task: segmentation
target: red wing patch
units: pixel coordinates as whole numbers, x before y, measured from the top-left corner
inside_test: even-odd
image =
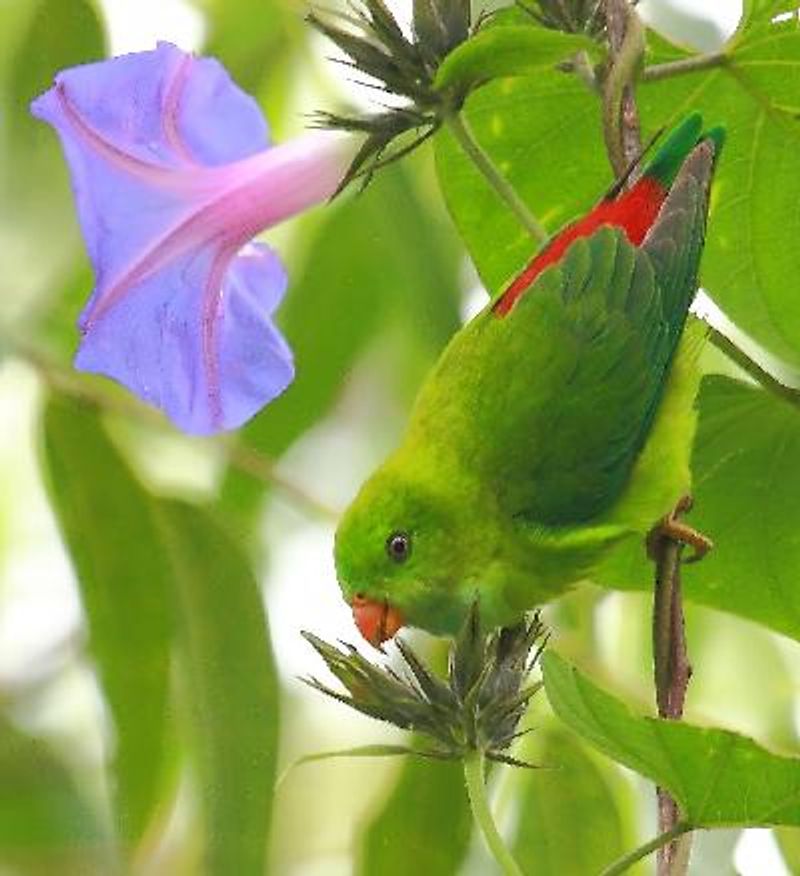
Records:
[[[589,214],[564,228],[545,248],[536,255],[528,265],[512,282],[493,304],[492,309],[496,316],[504,317],[511,311],[517,301],[545,268],[558,262],[575,240],[589,236],[604,225],[622,228],[632,245],[639,246],[657,217],[668,191],[657,180],[644,176],[633,188],[621,194],[614,200],[600,202]]]

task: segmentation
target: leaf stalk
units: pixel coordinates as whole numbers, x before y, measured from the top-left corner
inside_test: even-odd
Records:
[[[475,751],[466,755],[463,762],[465,779],[469,800],[473,815],[484,836],[488,847],[505,876],[523,876],[522,872],[503,840],[498,830],[489,806],[484,779],[484,770],[485,760],[482,752]]]
[[[466,119],[458,112],[450,112],[445,116],[447,126],[465,153],[471,160],[497,194],[511,210],[521,224],[539,246],[549,241],[549,235],[544,227],[523,201],[509,182],[502,174],[487,153],[476,139]]]

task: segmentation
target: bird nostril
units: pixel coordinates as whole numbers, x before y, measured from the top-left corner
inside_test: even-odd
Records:
[[[356,593],[353,597],[353,603],[362,603],[364,602],[366,598],[364,594],[362,593]]]

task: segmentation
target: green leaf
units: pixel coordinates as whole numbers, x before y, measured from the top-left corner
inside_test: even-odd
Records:
[[[785,827],[774,829],[774,834],[782,856],[788,870],[793,876],[800,874],[800,832],[797,828]]]
[[[12,867],[14,873],[39,874],[57,873],[61,876],[86,876],[113,873],[109,839],[104,833],[95,814],[79,792],[74,781],[64,766],[42,741],[26,735],[14,727],[4,718],[0,718],[0,859],[5,867]]]
[[[596,873],[631,847],[630,825],[626,824],[620,804],[620,783],[613,781],[608,768],[604,768],[585,751],[580,741],[560,725],[534,730],[522,756],[524,760],[545,767],[541,770],[522,771],[514,781],[519,810],[517,831],[513,844],[513,854],[527,876],[555,876]],[[582,833],[581,842],[575,842],[575,824],[591,825],[591,829]]]
[[[160,518],[171,556],[179,620],[179,642],[189,707],[188,734],[192,745],[205,829],[205,862],[202,872],[208,876],[264,876],[275,777],[279,722],[279,690],[261,594],[255,578],[239,547],[200,509],[172,501],[161,506]]]
[[[701,728],[683,723],[635,715],[620,701],[596,686],[552,650],[543,657],[543,670],[547,695],[556,714],[573,730],[610,757],[668,789],[678,802],[687,821],[697,827],[793,825],[800,825],[800,759],[780,756],[767,751],[748,738],[726,730]]]
[[[141,486],[106,435],[95,411],[65,397],[52,397],[44,413],[45,460],[52,503],[75,566],[89,630],[89,645],[113,719],[115,744],[112,761],[118,825],[123,840],[135,841],[145,828],[157,802],[163,781],[166,712],[172,632],[172,611],[170,570],[154,515],[155,505],[151,495]]]
[[[466,103],[466,118],[476,138],[527,205],[550,232],[555,230],[591,206],[608,186],[611,178],[603,144],[599,102],[575,76],[552,70],[533,77],[496,80],[473,94]],[[487,290],[494,296],[513,275],[525,266],[539,246],[520,225],[517,219],[470,161],[445,127],[435,137],[437,171],[445,200]]]
[[[361,839],[355,873],[359,876],[408,876],[410,861],[417,873],[427,876],[456,876],[466,854],[472,827],[472,819],[467,800],[461,763],[424,761],[410,756],[405,762],[389,798],[379,813],[368,825]]]
[[[409,349],[424,350],[423,358],[429,362],[458,324],[458,252],[453,241],[415,191],[406,172],[397,165],[382,172],[361,196],[332,203],[308,244],[306,260],[291,276],[289,293],[280,313],[282,326],[295,354],[297,377],[291,387],[240,433],[243,440],[268,456],[277,457],[331,409],[358,357],[379,332],[392,323],[408,327]],[[235,472],[228,473],[221,502],[228,518],[249,518],[257,508],[265,487]]]
[[[795,245],[800,225],[795,205],[800,197],[800,183],[792,167],[800,142],[800,98],[800,33],[794,21],[771,25],[755,20],[752,26],[737,35],[730,48],[728,62],[724,67],[643,85],[639,91],[639,103],[647,128],[672,124],[691,110],[701,110],[709,125],[724,124],[730,132],[719,165],[702,274],[703,283],[727,313],[744,330],[772,352],[796,364],[800,361],[800,301],[791,289],[800,267],[800,253]],[[653,60],[685,57],[676,51]]]
[[[714,539],[715,548],[703,561],[684,570],[684,598],[751,619],[800,641],[800,593],[797,588],[796,571],[800,566],[800,535],[797,528],[797,497],[800,493],[800,409],[764,391],[724,377],[714,376],[704,379],[699,398],[700,417],[692,464],[695,506],[687,522]],[[612,557],[596,577],[597,582],[625,589],[647,589],[652,583],[652,565],[646,561],[641,544],[631,543]]]
[[[568,59],[580,51],[585,51],[598,60],[602,53],[598,43],[586,36],[566,33],[542,27],[524,25],[495,27],[484,30],[449,53],[438,69],[434,84],[438,90],[450,89],[467,90],[492,79],[502,77],[533,76],[552,69],[557,63]]]

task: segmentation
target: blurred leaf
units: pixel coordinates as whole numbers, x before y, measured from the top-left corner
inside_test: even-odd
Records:
[[[701,728],[683,723],[634,715],[624,703],[598,688],[556,653],[551,651],[542,658],[547,695],[556,714],[573,730],[613,759],[668,789],[678,802],[686,819],[695,826],[706,827],[743,825],[766,826],[780,824],[800,825],[800,759],[784,757],[770,753],[748,738],[726,730]]]
[[[63,68],[100,59],[105,54],[103,29],[93,3],[88,0],[38,0],[30,16],[24,36],[17,42],[16,51],[10,64],[6,98],[8,110],[4,119],[7,151],[0,162],[0,247],[4,254],[4,277],[7,284],[13,283],[14,296],[5,296],[1,304],[16,319],[45,290],[76,257],[78,244],[78,227],[74,217],[67,172],[55,132],[47,125],[33,118],[28,111],[31,100],[50,86],[56,73]]]
[[[163,503],[160,516],[173,563],[174,584],[179,608],[181,654],[190,714],[188,733],[193,746],[205,827],[205,876],[264,876],[274,786],[279,724],[279,691],[263,603],[257,582],[239,549],[203,511],[183,503]]]
[[[366,828],[361,840],[355,873],[359,876],[407,876],[410,865],[418,873],[427,876],[450,876],[458,873],[466,853],[472,829],[472,819],[467,800],[461,763],[431,762],[409,756],[403,765],[397,782],[384,806]]]
[[[585,51],[598,60],[603,52],[597,42],[584,35],[566,33],[542,27],[521,25],[496,27],[485,29],[447,55],[437,72],[434,85],[439,91],[447,88],[468,89],[494,78],[505,77],[531,76],[550,71],[558,63],[581,51]]]
[[[685,570],[684,598],[739,615],[800,640],[800,595],[795,574],[800,565],[800,536],[797,525],[797,498],[800,492],[800,410],[762,390],[723,377],[713,376],[704,379],[699,399],[700,419],[693,457],[695,507],[688,521],[715,541],[715,548],[703,561]],[[598,582],[626,589],[649,589],[652,579],[652,564],[648,563],[641,545],[633,541],[612,557],[595,577]]]
[[[283,64],[289,51],[297,45],[302,26],[302,13],[300,8],[291,6],[283,0],[195,0],[203,12],[210,31],[204,51],[221,59],[238,85],[251,94],[258,92],[266,79],[274,75]]]
[[[538,726],[530,736],[522,758],[546,769],[520,772],[516,780],[518,813],[518,826],[512,849],[514,856],[527,876],[558,876],[596,873],[631,848],[629,825],[624,822],[618,799],[619,786],[611,781],[607,771],[586,753],[578,739],[559,725],[542,730]],[[581,833],[581,842],[575,842],[575,825],[591,825],[591,829]]]
[[[361,196],[332,203],[308,244],[306,260],[291,280],[288,297],[280,312],[282,326],[296,356],[297,378],[284,395],[277,399],[241,432],[241,439],[270,456],[278,456],[330,409],[360,354],[387,322],[389,313],[411,328],[411,347],[417,349],[423,339],[431,356],[456,327],[457,274],[458,252],[421,201],[402,168],[396,166],[383,172]],[[248,520],[258,508],[264,487],[234,472],[228,472],[221,501],[227,518]]]
[[[12,867],[14,873],[68,876],[86,876],[113,872],[108,841],[95,815],[80,794],[67,770],[42,741],[29,737],[0,717],[0,859],[4,868]]]
[[[76,569],[89,630],[89,644],[112,715],[115,731],[113,770],[119,832],[125,840],[135,841],[146,827],[162,788],[172,621],[170,569],[162,547],[151,495],[140,485],[106,435],[95,411],[64,397],[52,397],[44,413],[45,458],[53,507]]]
[[[789,873],[793,876],[800,874],[800,829],[789,827],[779,827],[773,831],[783,859]]]

